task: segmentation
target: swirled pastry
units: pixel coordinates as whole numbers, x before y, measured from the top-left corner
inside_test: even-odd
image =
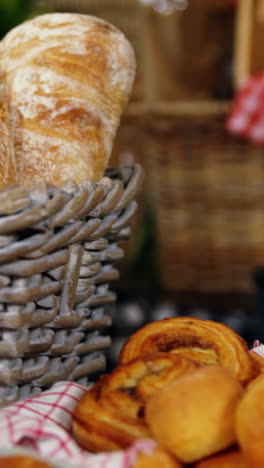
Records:
[[[166,353],[156,353],[117,367],[113,372],[105,376],[90,390],[86,393],[77,406],[74,415],[73,431],[77,440],[83,446],[87,449],[94,452],[126,448],[133,442],[138,439],[150,437],[150,433],[144,418],[145,402],[160,388],[176,379],[197,369],[198,364],[185,358]]]
[[[173,454],[181,461],[185,463],[194,463],[203,458],[214,454],[231,446],[236,442],[235,425],[235,413],[237,405],[243,394],[244,389],[238,380],[227,370],[219,366],[204,366],[186,375],[157,391],[147,403],[145,410],[145,417],[154,439],[163,447]]]
[[[120,399],[114,396],[119,389],[130,394],[133,393],[140,402],[145,402],[159,389],[171,382],[182,376],[191,373],[200,366],[194,361],[187,358],[167,353],[155,353],[146,355],[119,366],[106,377],[102,390],[102,398],[111,402],[111,397],[115,398],[115,400],[120,406]]]
[[[0,457],[0,468],[51,468],[51,466],[45,462],[42,461],[33,457],[25,455],[9,455],[11,456],[6,456]]]
[[[65,180],[71,179],[80,184],[88,179],[98,181],[105,172],[122,111],[127,102],[135,75],[135,58],[132,48],[121,32],[107,22],[91,16],[71,13],[51,13],[34,18],[18,26],[9,32],[1,42],[1,61],[7,84],[7,93],[10,109],[10,122],[16,160],[19,183],[28,188],[43,180],[61,186]]]
[[[110,451],[122,449],[130,446],[136,440],[150,437],[149,431],[144,421],[137,412],[138,407],[137,402],[131,408],[125,406],[133,401],[128,397],[123,405],[123,399],[120,406],[122,414],[112,410],[109,406],[101,402],[101,394],[103,383],[102,379],[90,390],[82,397],[75,410],[73,417],[73,432],[75,437],[79,444],[91,452]]]
[[[252,468],[259,468],[264,466],[264,453],[263,449],[264,433],[264,427],[263,423],[264,417],[264,373],[262,373],[252,382],[251,382],[237,408],[236,421],[236,430],[239,443],[242,449],[249,467]]]
[[[184,356],[204,364],[218,364],[226,368],[244,384],[246,384],[255,377],[258,371],[254,362],[243,339],[236,334],[233,330],[223,324],[207,320],[201,320],[196,318],[182,317],[170,318],[150,323],[141,328],[128,339],[123,348],[120,355],[120,363],[125,363],[134,358],[144,356],[144,354],[156,352],[171,352],[179,355]]]
[[[237,449],[232,449],[222,453],[215,455],[204,460],[196,464],[194,468],[250,468],[246,463],[245,458],[241,450]]]

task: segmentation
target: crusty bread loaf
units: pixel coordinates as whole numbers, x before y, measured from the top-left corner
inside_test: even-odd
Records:
[[[10,129],[9,114],[8,103],[6,91],[6,85],[5,78],[1,69],[0,70],[0,189],[10,184],[17,182],[13,143]]]
[[[43,179],[60,187],[65,180],[72,179],[79,185],[88,179],[96,181],[101,178],[107,165],[122,111],[128,99],[135,75],[135,59],[133,50],[123,34],[107,22],[91,16],[69,13],[52,13],[37,17],[22,24],[10,31],[1,42],[2,66],[6,77],[11,119],[11,129],[13,137],[19,183],[28,188]]]

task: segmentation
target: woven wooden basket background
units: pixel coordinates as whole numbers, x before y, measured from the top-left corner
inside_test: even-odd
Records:
[[[256,266],[264,264],[264,245],[263,241],[264,223],[264,189],[263,184],[264,168],[263,149],[229,135],[225,129],[225,121],[229,104],[211,101],[181,103],[158,105],[148,120],[148,148],[147,153],[149,164],[148,174],[151,174],[151,192],[155,203],[159,249],[161,280],[165,288],[182,290],[227,292],[250,292],[252,288],[252,272]]]
[[[108,171],[99,184],[88,183],[81,188],[70,182],[60,189],[44,184],[29,192],[17,186],[11,186],[0,193],[0,406],[34,394],[60,380],[72,380],[87,385],[90,375],[103,370],[105,365],[104,349],[110,347],[110,339],[105,330],[110,324],[110,319],[104,312],[104,305],[115,300],[115,294],[109,290],[109,282],[118,278],[118,272],[111,264],[123,257],[123,250],[118,247],[117,241],[129,237],[131,221],[138,206],[134,199],[142,180],[141,166],[136,165]]]

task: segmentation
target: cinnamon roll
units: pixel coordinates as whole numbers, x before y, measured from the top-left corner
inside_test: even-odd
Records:
[[[136,439],[150,438],[151,434],[144,418],[145,405],[147,400],[159,389],[183,375],[194,372],[199,365],[186,358],[167,353],[155,353],[119,366],[111,373],[102,377],[96,385],[84,395],[77,406],[73,418],[73,432],[78,442],[87,449],[93,452],[123,449],[132,444]]]
[[[181,317],[170,318],[148,324],[140,329],[128,339],[123,348],[120,355],[120,363],[125,363],[137,357],[141,357],[148,353],[159,352],[168,352],[187,357],[203,364],[217,364],[224,367],[240,380],[242,384],[246,384],[250,381],[257,375],[258,371],[257,367],[243,339],[236,334],[233,330],[223,324],[207,320],[202,320],[197,318]]]

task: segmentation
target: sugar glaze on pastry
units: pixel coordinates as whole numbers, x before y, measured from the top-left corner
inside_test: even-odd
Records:
[[[10,31],[1,42],[2,67],[6,77],[11,116],[11,130],[13,137],[16,161],[20,184],[30,188],[42,179],[59,186],[66,180],[73,179],[78,185],[88,179],[96,181],[101,178],[107,165],[121,114],[127,102],[133,84],[135,73],[135,59],[133,49],[122,33],[105,21],[91,16],[69,13],[52,13],[29,20]]]

